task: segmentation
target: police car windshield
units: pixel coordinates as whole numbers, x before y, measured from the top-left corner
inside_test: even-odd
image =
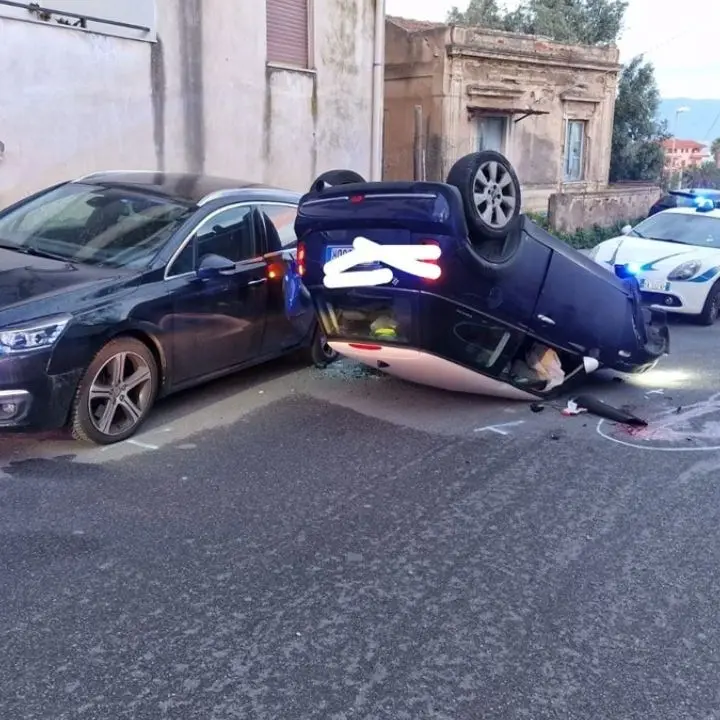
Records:
[[[720,248],[720,216],[703,214],[698,212],[688,213],[662,212],[648,218],[636,226],[633,230],[633,234],[644,238],[699,246]]]

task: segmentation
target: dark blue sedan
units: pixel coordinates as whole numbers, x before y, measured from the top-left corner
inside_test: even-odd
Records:
[[[642,372],[652,367],[669,349],[669,336],[664,312],[643,308],[636,280],[620,278],[549,234],[520,213],[520,185],[510,164],[500,153],[485,151],[461,158],[450,171],[447,182],[365,182],[349,170],[326,173],[301,200],[296,223],[299,269],[314,302],[331,349],[400,378],[446,389],[525,399],[544,395],[602,366],[625,372]]]
[[[294,228],[299,194],[221,178],[178,174],[117,172],[98,174],[50,187],[0,212],[0,429],[49,429],[69,425],[75,437],[107,445],[130,437],[146,418],[156,398],[285,354],[299,351],[320,366],[337,357],[327,345],[312,306],[295,270],[296,239]]]

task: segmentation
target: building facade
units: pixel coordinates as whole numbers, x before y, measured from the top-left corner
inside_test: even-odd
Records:
[[[375,0],[85,0],[63,0],[38,4],[0,0],[0,68],[4,96],[0,108],[0,206],[54,182],[105,169],[143,169],[208,173],[304,190],[318,172],[344,166],[368,175],[371,149],[372,81]]]
[[[712,161],[712,158],[706,145],[692,140],[684,140],[676,138],[670,138],[662,141],[662,146],[665,153],[665,171],[672,173],[700,166],[705,162]]]
[[[523,186],[523,209],[545,211],[552,193],[598,191],[607,188],[616,90],[619,70],[617,47],[565,46],[536,37],[475,28],[432,24],[390,17],[387,21],[386,34],[384,171],[387,180],[413,177],[415,107],[421,106],[424,165],[427,179],[444,179],[452,163],[464,154],[482,149],[500,150],[513,163]]]

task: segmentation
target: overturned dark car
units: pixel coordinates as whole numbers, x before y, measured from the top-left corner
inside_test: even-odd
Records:
[[[502,154],[484,150],[459,159],[444,182],[366,182],[353,171],[337,170],[322,174],[301,199],[296,222],[298,270],[311,297],[330,346],[341,354],[406,380],[450,390],[524,399],[547,396],[602,366],[630,374],[648,371],[670,348],[665,313],[644,307],[635,278],[619,277],[540,228],[520,212],[520,185],[512,166]]]

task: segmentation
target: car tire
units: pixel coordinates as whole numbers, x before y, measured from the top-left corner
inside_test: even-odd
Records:
[[[720,280],[713,285],[708,294],[701,313],[697,317],[698,323],[705,326],[710,326],[714,324],[720,315]]]
[[[135,434],[147,417],[155,401],[159,385],[159,370],[154,355],[144,343],[132,337],[120,337],[110,341],[101,348],[86,370],[78,386],[71,413],[70,426],[73,437],[77,440],[102,445],[107,445],[123,441]]]
[[[327,171],[318,176],[313,182],[311,186],[311,192],[320,192],[326,188],[341,185],[349,184],[366,183],[365,179],[357,173],[351,170],[340,169]]]
[[[489,240],[501,240],[505,238],[513,222],[520,212],[521,198],[520,182],[511,164],[505,156],[495,151],[485,150],[464,156],[453,165],[447,177],[446,183],[457,188],[462,198],[467,223],[471,240],[480,243]]]
[[[313,336],[312,344],[307,348],[307,360],[317,368],[323,369],[337,360],[340,356],[336,351],[329,347],[324,333],[318,324]]]

